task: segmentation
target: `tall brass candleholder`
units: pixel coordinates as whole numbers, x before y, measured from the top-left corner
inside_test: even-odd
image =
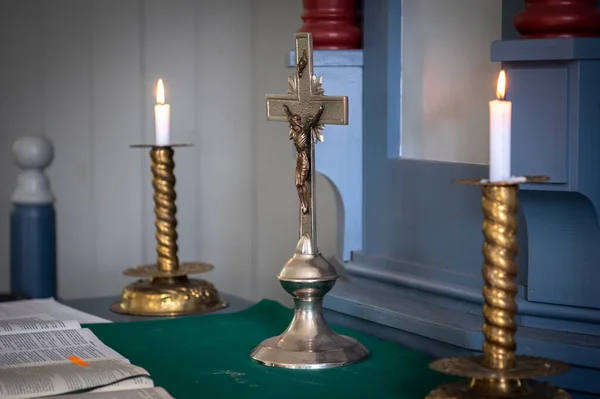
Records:
[[[562,362],[536,357],[515,355],[516,347],[515,334],[517,327],[514,319],[517,312],[516,296],[518,288],[515,279],[519,270],[515,260],[518,250],[516,240],[519,183],[547,182],[548,177],[535,176],[516,178],[507,182],[491,183],[486,181],[466,180],[456,180],[462,184],[482,186],[483,230],[484,239],[483,248],[484,262],[482,270],[484,279],[483,294],[484,335],[483,356],[441,359],[432,363],[430,367],[442,373],[469,378],[470,380],[444,385],[433,390],[426,399],[472,398],[480,399],[505,397],[566,399],[571,397],[566,391],[546,383],[530,380],[567,372],[570,366]]]
[[[119,301],[112,305],[111,310],[118,313],[145,316],[173,316],[211,312],[227,306],[227,302],[222,299],[213,284],[204,280],[190,279],[187,275],[207,272],[213,269],[213,265],[205,263],[180,263],[178,258],[177,233],[175,178],[174,173],[174,147],[186,147],[192,145],[186,144],[164,146],[134,145],[133,148],[150,148],[152,178],[157,247],[157,263],[128,269],[123,272],[128,276],[143,278],[125,288]]]

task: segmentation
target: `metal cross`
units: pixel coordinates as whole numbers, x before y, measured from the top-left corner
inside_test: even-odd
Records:
[[[310,33],[295,33],[295,44],[296,73],[288,79],[288,93],[284,95],[266,95],[267,120],[288,122],[290,128],[289,137],[293,141],[298,154],[296,163],[295,182],[299,198],[300,216],[300,240],[298,249],[304,254],[316,254],[316,221],[314,208],[315,200],[315,140],[324,141],[322,132],[325,124],[348,125],[348,106],[347,97],[335,96],[325,96],[321,85],[323,80],[313,75],[312,48],[312,38]]]

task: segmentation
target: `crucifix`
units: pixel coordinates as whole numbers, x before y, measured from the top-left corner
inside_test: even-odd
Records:
[[[284,95],[266,95],[267,120],[286,121],[290,128],[289,139],[293,141],[297,154],[295,173],[295,183],[298,196],[300,220],[300,237],[294,254],[284,265],[277,277],[283,288],[294,297],[294,316],[287,329],[280,335],[266,339],[249,354],[255,361],[268,366],[301,369],[317,369],[343,366],[362,361],[368,357],[369,351],[353,338],[337,334],[330,328],[325,319],[322,306],[324,296],[332,289],[339,275],[334,267],[316,248],[315,188],[315,143],[323,140],[324,124],[348,124],[348,108],[347,97],[324,96],[320,78],[313,75],[312,54],[312,38],[310,33],[295,33],[295,51],[296,67],[295,74],[288,79],[288,93]]]
[[[312,41],[309,33],[296,33],[295,40],[296,71],[294,75],[288,78],[288,93],[283,95],[266,95],[267,121],[286,121],[289,125],[289,139],[293,141],[297,154],[297,159],[295,173],[295,185],[299,199],[300,229],[300,237],[299,248],[303,254],[317,254],[316,241],[315,193],[315,141],[323,141],[323,130],[325,124],[348,125],[348,106],[347,97],[337,96],[325,96],[322,86],[322,79],[317,77],[313,74]]]

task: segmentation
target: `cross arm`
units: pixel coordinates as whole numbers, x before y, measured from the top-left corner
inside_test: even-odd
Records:
[[[266,102],[267,120],[285,122],[289,120],[284,105],[286,105],[290,112],[301,116],[303,120],[306,118],[312,118],[319,112],[319,108],[323,105],[323,110],[319,120],[320,124],[348,125],[348,108],[347,97],[321,96],[314,96],[310,101],[300,101],[296,98],[289,96],[267,95]]]

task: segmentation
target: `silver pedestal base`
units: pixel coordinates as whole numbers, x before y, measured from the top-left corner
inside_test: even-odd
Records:
[[[264,341],[252,351],[251,356],[254,360],[267,366],[279,367],[293,369],[321,369],[338,367],[360,362],[368,357],[368,353],[367,349],[355,340],[349,337],[335,334],[332,341],[321,344],[319,350],[306,350],[286,348],[284,335],[270,338]],[[307,342],[303,346],[309,346]]]
[[[251,358],[263,365],[294,369],[318,369],[338,367],[359,362],[366,359],[369,354],[368,350],[355,340],[349,337],[339,335],[331,329],[324,318],[322,306],[323,298],[333,286],[338,276],[332,265],[323,257],[319,254],[305,254],[301,253],[302,238],[297,253],[284,266],[278,277],[283,288],[294,297],[295,310],[293,319],[284,333],[278,336],[267,339],[255,348],[250,354]]]

